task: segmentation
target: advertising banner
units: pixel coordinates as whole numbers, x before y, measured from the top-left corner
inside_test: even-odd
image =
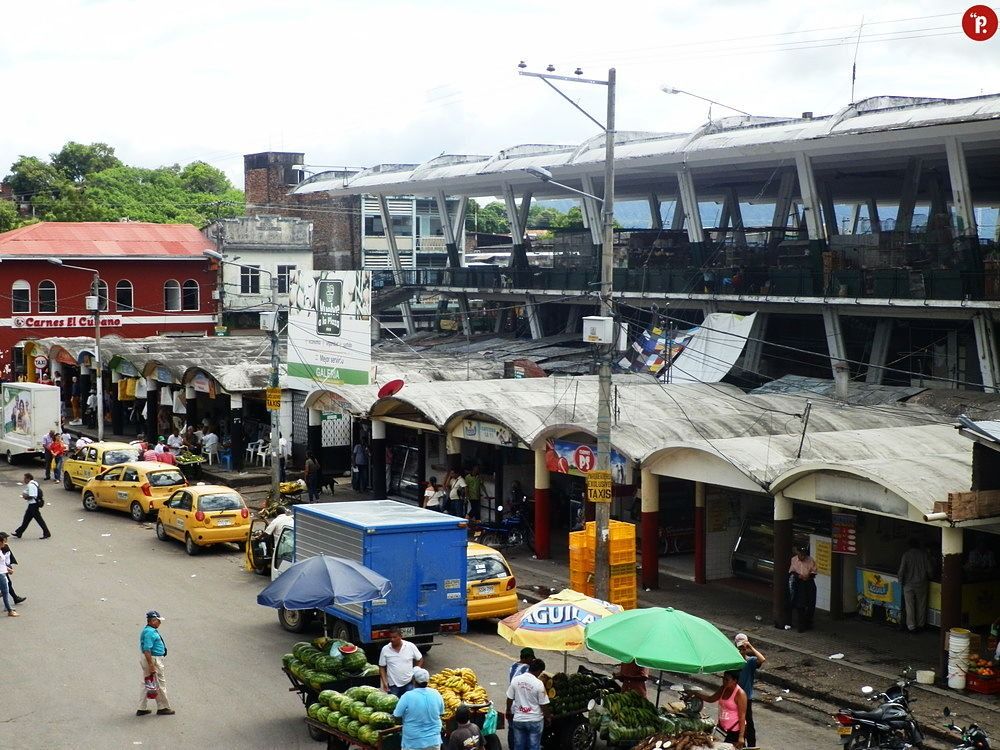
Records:
[[[328,386],[347,384],[367,384],[371,382],[371,271],[295,271],[290,275],[289,289],[287,374],[282,383],[285,387],[308,392]]]
[[[546,464],[550,472],[586,477],[589,473],[597,468],[597,456],[595,447],[559,439],[546,441]],[[629,484],[631,478],[630,463],[626,458],[613,449],[611,455],[611,471],[613,482],[617,484]]]
[[[832,522],[833,552],[841,554],[857,554],[857,515],[849,513],[832,513]]]
[[[31,390],[17,387],[16,385],[8,384],[2,389],[3,397],[3,428],[6,435],[15,434],[28,436],[32,434],[33,406],[33,394]]]

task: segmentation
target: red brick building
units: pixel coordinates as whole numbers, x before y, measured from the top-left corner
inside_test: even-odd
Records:
[[[97,270],[101,284],[101,332],[132,338],[179,332],[213,332],[217,270],[203,252],[214,247],[194,226],[135,223],[75,223],[51,222],[26,226],[0,235],[0,372],[5,380],[20,374],[33,375],[33,365],[24,362],[17,344],[28,339],[47,337],[93,336],[93,315],[86,309],[85,298],[92,293],[93,273],[67,267],[71,265]],[[52,264],[50,258],[63,260],[63,266]]]

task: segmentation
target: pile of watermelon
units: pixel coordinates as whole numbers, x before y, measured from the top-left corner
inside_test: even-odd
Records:
[[[348,689],[342,693],[334,690],[321,691],[316,702],[307,707],[307,716],[355,739],[362,744],[373,746],[378,744],[380,733],[398,726],[392,714],[398,700],[395,696],[387,694],[372,686],[356,686]]]
[[[368,663],[364,651],[356,646],[345,641],[328,639],[324,637],[310,642],[299,642],[294,645],[291,653],[285,654],[282,658],[283,666],[297,678],[315,691],[320,691],[346,677],[378,674],[378,667]]]

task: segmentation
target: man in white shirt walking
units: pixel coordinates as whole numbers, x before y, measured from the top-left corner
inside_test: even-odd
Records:
[[[549,700],[543,683],[539,678],[546,666],[542,660],[536,659],[528,666],[528,671],[514,677],[507,690],[506,717],[511,724],[513,731],[513,746],[510,750],[540,750],[543,728],[550,715]]]
[[[419,650],[413,643],[404,640],[398,628],[392,628],[389,633],[390,642],[383,647],[380,653],[378,664],[380,672],[382,689],[398,697],[413,688],[412,684],[414,668],[423,666],[423,656]]]

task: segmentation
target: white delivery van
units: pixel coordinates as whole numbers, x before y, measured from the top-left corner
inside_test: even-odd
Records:
[[[8,463],[13,463],[20,455],[43,455],[42,439],[51,429],[60,432],[60,390],[57,386],[34,383],[7,382],[0,384],[0,448]]]

